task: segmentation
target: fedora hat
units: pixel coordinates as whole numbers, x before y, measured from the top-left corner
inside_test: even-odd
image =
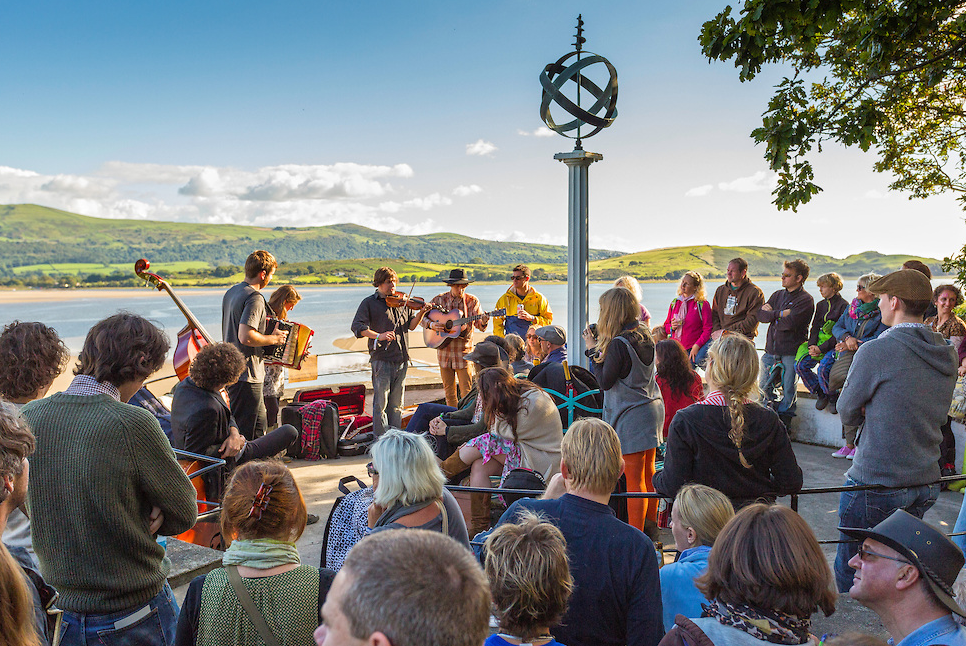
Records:
[[[443,282],[449,285],[458,284],[468,284],[474,281],[467,278],[466,271],[461,268],[451,269],[449,278],[443,280]]]
[[[966,617],[965,613],[955,601],[952,586],[964,564],[964,554],[945,534],[900,508],[874,527],[870,529],[838,527],[841,532],[860,541],[868,538],[884,544],[898,552],[916,568],[940,602],[953,613]]]

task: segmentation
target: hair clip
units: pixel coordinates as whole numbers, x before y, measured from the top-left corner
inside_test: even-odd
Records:
[[[260,486],[254,498],[253,504],[247,518],[253,517],[257,513],[256,520],[260,520],[264,510],[266,510],[270,502],[270,495],[273,490],[273,486],[268,485],[263,482]]]

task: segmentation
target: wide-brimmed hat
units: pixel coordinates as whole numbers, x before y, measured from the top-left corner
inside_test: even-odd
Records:
[[[442,282],[450,285],[457,284],[468,284],[474,281],[467,278],[466,271],[461,268],[451,269],[449,277]]]
[[[535,333],[539,338],[547,341],[552,344],[561,346],[566,344],[566,332],[562,326],[556,325],[548,325],[536,329]]]
[[[933,297],[933,291],[930,283],[926,276],[917,270],[909,269],[902,269],[888,274],[870,282],[867,286],[868,291],[876,295],[885,294],[909,300],[931,301]]]
[[[508,363],[508,356],[505,351],[496,344],[491,342],[484,341],[476,345],[472,351],[464,356],[465,360],[473,362],[484,368],[501,366],[505,367]]]
[[[927,523],[900,508],[874,527],[870,529],[839,527],[839,531],[853,538],[861,540],[868,538],[884,544],[898,552],[918,569],[919,573],[942,604],[951,611],[966,618],[966,614],[955,601],[952,586],[965,561],[963,553],[947,536]]]

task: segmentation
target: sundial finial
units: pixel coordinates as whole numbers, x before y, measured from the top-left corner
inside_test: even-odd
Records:
[[[582,50],[582,46],[587,40],[582,36],[584,23],[582,19],[582,14],[578,14],[576,40],[574,44],[575,48],[578,52]]]

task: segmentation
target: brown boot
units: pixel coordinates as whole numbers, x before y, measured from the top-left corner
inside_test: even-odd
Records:
[[[470,464],[463,462],[460,457],[459,451],[455,451],[449,458],[441,462],[440,467],[445,476],[450,479],[470,468]]]
[[[490,516],[491,494],[487,493],[472,493],[470,498],[471,506],[471,519],[470,536],[471,538],[480,532],[485,531],[490,528]]]

